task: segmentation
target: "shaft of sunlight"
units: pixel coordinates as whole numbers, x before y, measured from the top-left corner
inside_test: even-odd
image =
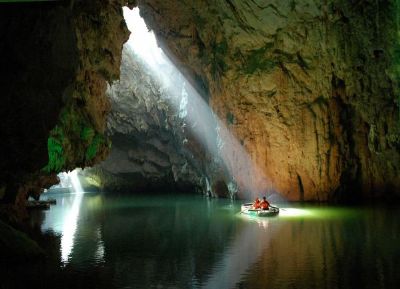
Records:
[[[154,33],[150,33],[146,26],[146,25],[142,18],[140,17],[138,8],[130,9],[126,7],[123,8],[125,20],[128,28],[133,33],[129,39],[128,44],[135,52],[140,58],[144,59],[149,66],[153,69],[155,69],[159,66],[164,64],[164,59],[162,55],[162,50],[158,47],[156,39]]]
[[[250,157],[245,148],[219,119],[202,97],[157,45],[155,37],[153,33],[148,31],[143,19],[140,17],[138,8],[131,9],[124,7],[124,16],[128,27],[132,34],[125,47],[137,56],[149,67],[152,74],[160,84],[168,93],[167,99],[171,106],[178,112],[180,117],[184,119],[187,125],[196,139],[210,154],[216,160],[221,158],[228,173],[228,188],[233,192],[238,191],[241,198],[252,199],[257,196],[271,192],[271,183],[254,161]]]

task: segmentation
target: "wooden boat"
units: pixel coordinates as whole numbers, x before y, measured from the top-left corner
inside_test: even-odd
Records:
[[[241,213],[254,216],[263,217],[270,217],[275,216],[279,214],[279,209],[278,207],[270,206],[268,210],[258,209],[254,209],[252,203],[246,203],[241,205]]]

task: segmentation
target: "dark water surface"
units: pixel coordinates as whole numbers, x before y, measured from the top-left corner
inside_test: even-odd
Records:
[[[84,194],[55,194],[48,196],[57,199],[57,205],[45,212],[37,212],[33,217],[32,223],[40,226],[46,237],[52,231],[60,238],[54,238],[52,248],[54,255],[47,263],[37,265],[33,268],[26,268],[22,265],[8,269],[10,278],[2,282],[1,288],[32,286],[47,288],[207,288],[215,289],[250,288],[400,288],[400,211],[396,208],[371,207],[361,208],[345,208],[322,206],[299,205],[295,208],[285,205],[279,216],[272,218],[257,218],[240,215],[240,202],[179,195],[161,196],[114,196],[88,193]]]

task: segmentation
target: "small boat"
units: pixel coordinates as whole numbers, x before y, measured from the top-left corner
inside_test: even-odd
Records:
[[[241,205],[241,213],[254,216],[265,217],[270,217],[275,216],[279,214],[279,209],[278,207],[270,206],[268,210],[258,209],[254,209],[252,203],[246,203]]]

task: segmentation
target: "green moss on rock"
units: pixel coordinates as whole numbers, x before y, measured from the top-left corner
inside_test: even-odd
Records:
[[[48,141],[48,156],[49,160],[47,165],[43,170],[48,173],[60,171],[63,167],[65,163],[66,159],[64,152],[63,143],[65,138],[63,129],[57,126],[51,131]]]
[[[235,123],[235,119],[234,115],[230,112],[227,112],[226,117],[226,119],[229,125],[230,123],[231,125]]]
[[[56,126],[50,133],[48,140],[48,156],[49,160],[47,165],[42,170],[47,173],[58,172],[65,170],[73,169],[77,166],[82,166],[91,165],[96,156],[101,151],[109,148],[108,142],[105,136],[101,133],[97,132],[89,118],[81,108],[71,101],[62,111],[59,118],[59,122]]]
[[[91,127],[83,127],[81,131],[81,139],[85,141],[89,141],[89,140],[93,139],[93,138],[95,134],[95,132],[93,128]]]
[[[87,161],[89,161],[93,159],[96,155],[98,152],[101,145],[106,143],[105,137],[101,134],[96,134],[93,138],[92,142],[90,144],[87,148],[85,155]]]
[[[214,78],[214,79],[218,79],[228,68],[227,64],[225,63],[224,58],[228,50],[228,45],[226,40],[224,39],[223,41],[216,43],[218,42],[212,42],[211,45],[212,52],[211,63],[211,72]]]
[[[256,72],[257,70],[264,71],[270,71],[275,67],[277,66],[278,62],[275,60],[270,58],[266,55],[269,50],[271,49],[273,44],[268,43],[264,46],[258,49],[252,50],[249,53],[246,57],[245,62],[243,69],[246,74],[252,74]]]

